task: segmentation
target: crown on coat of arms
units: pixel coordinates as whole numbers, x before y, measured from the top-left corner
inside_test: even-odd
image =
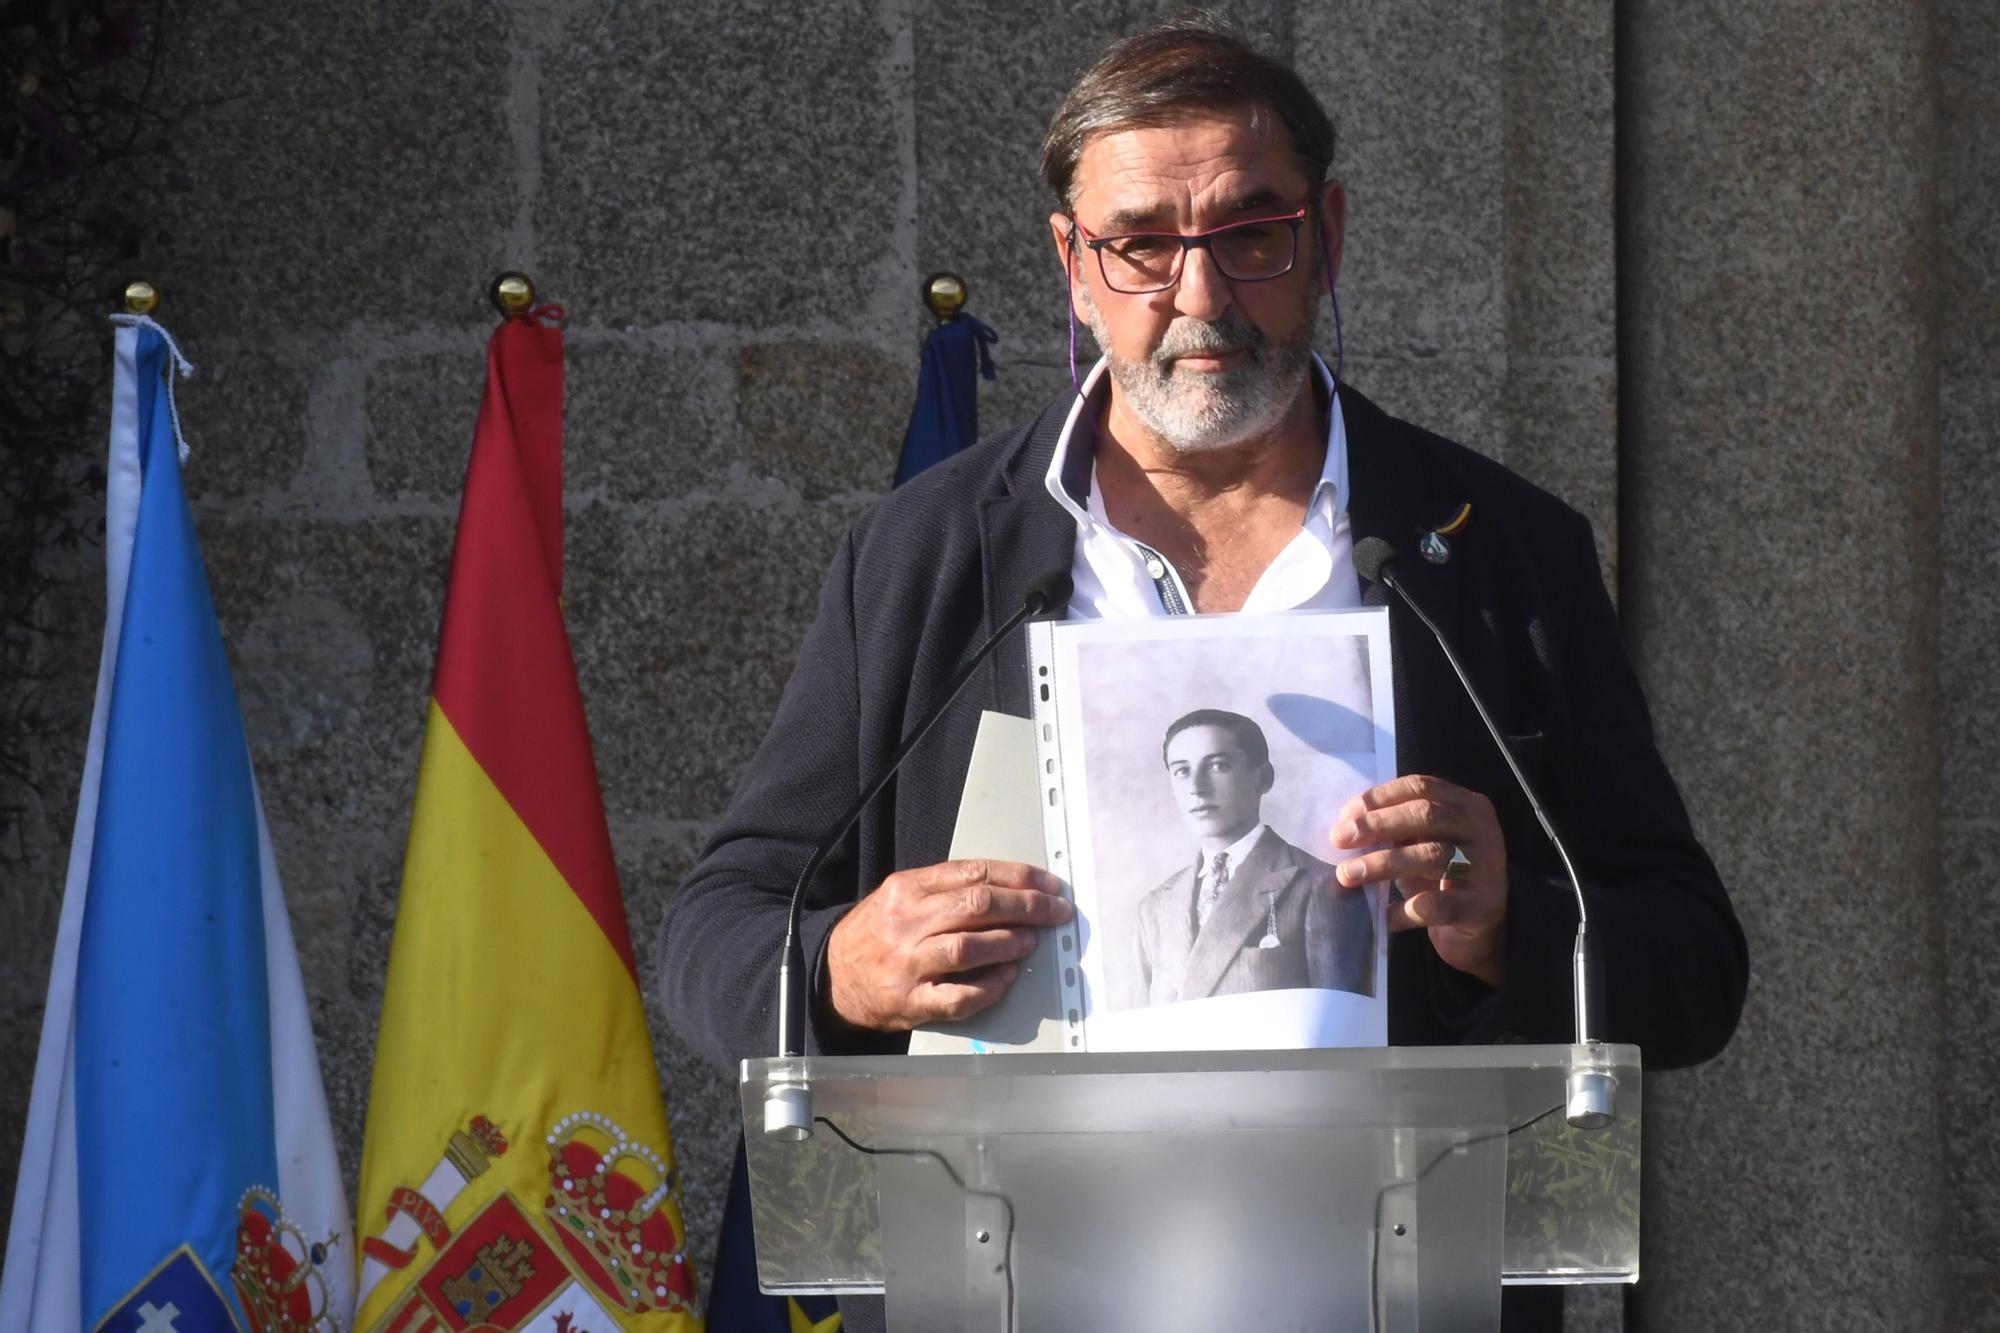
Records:
[[[276,1192],[254,1185],[240,1200],[236,1252],[229,1275],[254,1333],[338,1333],[342,1326],[331,1308],[326,1282],[321,1270],[336,1236],[319,1243],[309,1242],[299,1228],[286,1218]]]
[[[493,1159],[505,1154],[509,1146],[508,1140],[486,1115],[475,1115],[465,1130],[455,1131],[447,1142],[445,1156],[468,1182],[483,1174]]]
[[[700,1312],[692,1266],[687,1262],[674,1199],[676,1179],[659,1154],[643,1143],[635,1142],[610,1118],[584,1110],[562,1118],[547,1137],[549,1188],[543,1211],[580,1272],[627,1312],[674,1311]]]

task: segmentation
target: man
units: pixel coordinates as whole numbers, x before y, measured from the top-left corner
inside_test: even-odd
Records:
[[[1456,641],[1576,859],[1605,968],[1604,1036],[1643,1045],[1650,1068],[1692,1063],[1718,1052],[1736,1025],[1748,974],[1742,933],[1656,750],[1582,517],[1485,458],[1381,412],[1312,355],[1307,342],[1318,300],[1341,265],[1344,195],[1331,176],[1332,125],[1294,73],[1224,33],[1175,24],[1117,42],[1081,77],[1056,115],[1043,150],[1053,251],[1105,356],[1074,397],[934,468],[880,501],[842,540],[772,729],[664,921],[658,959],[666,1009],[679,1032],[726,1065],[775,1049],[775,972],[791,885],[816,840],[936,703],[960,664],[1051,566],[1073,572],[1072,618],[1353,606],[1364,600],[1350,558],[1355,541],[1376,535],[1403,553],[1407,581]],[[1570,1040],[1574,903],[1557,861],[1438,650],[1404,606],[1390,605],[1399,770],[1406,775],[1356,797],[1328,832],[1341,885],[1394,884],[1403,897],[1389,913],[1388,1034],[1394,1044]],[[1029,713],[1026,652],[1017,638],[945,716],[807,885],[801,940],[814,975],[808,1047],[829,1054],[903,1051],[910,1027],[976,1013],[999,999],[1040,931],[1070,916],[1055,878],[1020,864],[944,861],[980,708]],[[1469,506],[1444,565],[1416,558],[1412,543]],[[879,1321],[879,1306],[848,1305],[851,1328]],[[1444,878],[1456,851],[1471,874]]]
[[[1166,732],[1161,755],[1178,806],[1199,847],[1194,865],[1182,867],[1139,902],[1136,1004],[1161,1004],[1243,992],[1310,987],[1372,993],[1373,930],[1365,891],[1337,884],[1332,867],[1286,842],[1262,820],[1262,800],[1276,782],[1264,732],[1252,719],[1233,712],[1201,708],[1174,721]]]

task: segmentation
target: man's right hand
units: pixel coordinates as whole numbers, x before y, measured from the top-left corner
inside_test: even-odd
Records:
[[[1017,974],[1019,961],[1034,950],[1037,929],[1067,923],[1074,913],[1057,877],[1023,863],[964,859],[895,873],[864,898],[833,927],[827,946],[829,1001],[837,1017],[859,1028],[901,1032],[930,1022],[964,1019],[998,1002]]]

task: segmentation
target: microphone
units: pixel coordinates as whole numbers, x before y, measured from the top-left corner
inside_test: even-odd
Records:
[[[807,968],[798,931],[804,891],[821,865],[922,739],[936,724],[1001,641],[1025,621],[1066,605],[1074,587],[1070,568],[1066,565],[1046,570],[1030,582],[1020,607],[988,637],[948,684],[941,699],[900,744],[887,763],[819,842],[798,876],[791,897],[778,980],[779,1059],[792,1059],[804,1056],[807,1007]],[[765,1134],[794,1142],[811,1136],[810,1087],[802,1081],[780,1079],[767,1088],[765,1103]]]
[[[1434,636],[1540,825],[1561,860],[1576,899],[1579,920],[1572,956],[1572,984],[1577,1046],[1599,1046],[1596,1021],[1602,1006],[1601,974],[1589,927],[1587,907],[1581,885],[1570,857],[1536,793],[1501,734],[1493,718],[1443,631],[1403,585],[1396,571],[1396,553],[1390,543],[1378,537],[1366,537],[1353,546],[1353,564],[1360,577],[1391,589]],[[1597,1129],[1615,1120],[1616,1079],[1601,1066],[1573,1068],[1567,1086],[1567,1120],[1576,1128]]]

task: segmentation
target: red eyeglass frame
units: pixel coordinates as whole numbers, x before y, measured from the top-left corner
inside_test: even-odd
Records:
[[[1291,227],[1293,240],[1291,260],[1283,270],[1258,278],[1237,278],[1216,267],[1231,282],[1269,281],[1286,275],[1296,268],[1298,255],[1298,233],[1312,210],[1308,199],[1292,213],[1240,220],[1195,233],[1139,231],[1097,236],[1072,214],[1070,220],[1085,245],[1095,253],[1099,261],[1100,275],[1111,290],[1128,295],[1153,294],[1173,288],[1181,279],[1189,250],[1200,248],[1209,251],[1211,260],[1216,259],[1211,243],[1216,236],[1241,228],[1272,223],[1286,223]],[[1104,266],[1103,247],[1117,241],[1139,238],[1178,241],[1181,247],[1170,277],[1162,286],[1136,290],[1119,287],[1113,282]]]

